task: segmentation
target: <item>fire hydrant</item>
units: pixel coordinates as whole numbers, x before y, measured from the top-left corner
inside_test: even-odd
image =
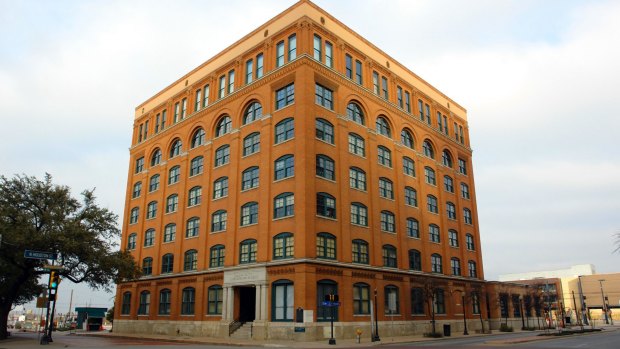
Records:
[[[361,341],[362,330],[358,328],[357,330],[356,328],[356,331],[358,343],[362,342]]]

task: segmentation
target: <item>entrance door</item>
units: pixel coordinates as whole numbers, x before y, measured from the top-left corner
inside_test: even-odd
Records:
[[[256,298],[256,287],[239,287],[239,321],[244,322],[250,322],[255,320]]]

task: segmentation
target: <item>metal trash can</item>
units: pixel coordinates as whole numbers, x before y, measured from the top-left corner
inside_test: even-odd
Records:
[[[449,324],[444,324],[443,327],[443,335],[447,337],[450,336],[451,336],[451,325]]]

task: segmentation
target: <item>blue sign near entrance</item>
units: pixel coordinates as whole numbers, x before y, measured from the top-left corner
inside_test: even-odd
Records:
[[[321,302],[322,306],[333,307],[337,307],[341,305],[341,303],[339,302],[323,301]]]

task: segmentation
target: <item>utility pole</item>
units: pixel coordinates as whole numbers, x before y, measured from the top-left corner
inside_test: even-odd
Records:
[[[573,307],[576,315],[576,319],[578,323],[581,328],[582,332],[583,330],[583,324],[579,315],[577,312],[576,302],[575,299],[575,295],[574,290],[572,291]],[[580,312],[581,314],[581,311]]]
[[[377,296],[377,290],[375,287],[374,292],[374,305],[375,325],[375,332],[373,337],[372,338],[372,342],[380,341],[380,338],[378,330],[378,323]]]
[[[605,317],[605,323],[608,324],[609,324],[608,316],[607,312],[607,308],[605,300],[602,282],[607,280],[603,279],[599,279],[601,293],[602,301],[602,309],[604,313]]]
[[[69,309],[68,313],[70,318],[70,322],[73,322],[73,318],[71,314],[72,310],[72,304],[73,292],[73,288],[71,291],[70,300]],[[65,321],[66,323],[66,318]]]
[[[578,288],[582,307],[581,311],[582,311],[583,322],[585,325],[589,325],[588,318],[587,314],[588,316],[586,301],[585,302],[586,297],[583,294],[581,278],[581,274],[579,277],[578,275]]]

